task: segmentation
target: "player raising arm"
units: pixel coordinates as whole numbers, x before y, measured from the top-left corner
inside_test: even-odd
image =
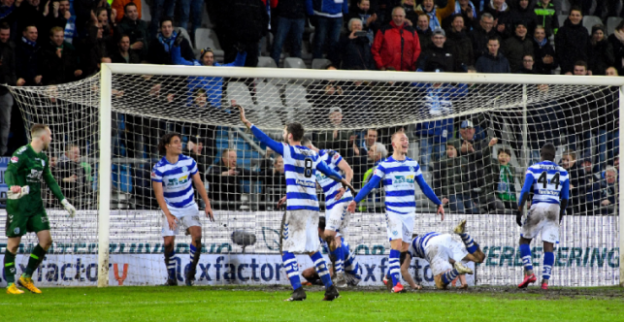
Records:
[[[35,124],[31,129],[31,143],[18,149],[13,155],[5,173],[5,180],[9,190],[7,194],[7,214],[6,235],[9,239],[4,259],[4,273],[8,284],[7,289],[7,294],[20,294],[24,293],[15,284],[15,277],[16,269],[15,258],[22,236],[30,232],[35,232],[39,242],[32,252],[25,270],[16,283],[34,293],[42,293],[33,283],[31,276],[42,261],[52,243],[50,231],[50,225],[41,195],[41,182],[42,178],[55,196],[69,213],[70,217],[74,217],[76,210],[65,198],[50,171],[48,157],[42,152],[47,150],[52,140],[51,131],[45,124]]]
[[[441,219],[444,220],[444,210],[441,202],[432,190],[424,180],[418,162],[406,157],[409,144],[407,135],[402,130],[393,134],[391,141],[394,151],[392,156],[381,162],[376,168],[370,180],[360,191],[347,208],[350,213],[354,213],[357,203],[364,199],[369,192],[383,180],[384,189],[386,193],[386,201],[385,199],[387,231],[391,246],[389,257],[389,266],[387,275],[391,276],[393,285],[392,292],[397,293],[403,291],[403,287],[400,283],[400,263],[401,253],[408,251],[414,228],[416,204],[415,199],[415,183],[417,183],[426,196],[438,206],[437,214],[441,214]]]
[[[196,269],[201,253],[201,225],[198,214],[198,206],[194,199],[193,184],[206,205],[204,210],[206,217],[214,221],[212,209],[203,183],[198,172],[196,161],[192,158],[182,154],[182,143],[180,133],[168,133],[161,138],[158,148],[160,153],[165,155],[153,168],[151,177],[155,195],[162,212],[162,234],[164,241],[165,262],[168,274],[166,285],[177,286],[175,251],[174,252],[175,237],[180,226],[192,236],[189,251],[191,266],[185,275],[185,284],[192,287],[195,276]]]
[[[274,141],[259,129],[246,119],[244,110],[241,106],[237,106],[240,112],[240,120],[251,130],[255,137],[268,146],[274,151],[283,156],[287,190],[287,205],[283,228],[282,245],[282,256],[285,269],[294,290],[291,296],[287,301],[301,301],[307,297],[301,285],[295,253],[307,253],[315,265],[316,270],[326,289],[324,300],[333,301],[339,294],[330,277],[325,260],[318,251],[320,246],[317,229],[319,218],[319,206],[316,191],[316,170],[337,181],[341,182],[343,186],[353,190],[349,183],[338,173],[330,168],[322,161],[317,153],[301,145],[304,134],[304,127],[298,123],[289,123],[284,130],[284,140],[287,144]]]
[[[553,144],[547,143],[541,149],[541,162],[535,164],[527,169],[525,180],[518,203],[518,210],[516,218],[517,225],[522,226],[520,240],[520,251],[525,270],[524,280],[517,287],[524,288],[538,280],[533,272],[532,259],[530,244],[532,239],[540,235],[544,246],[542,290],[548,289],[548,281],[551,275],[554,261],[553,244],[559,240],[559,228],[566,209],[569,197],[569,187],[570,183],[568,174],[566,170],[554,163],[555,153],[555,148]],[[524,205],[528,198],[530,192],[534,192],[531,207],[523,223],[522,218]]]

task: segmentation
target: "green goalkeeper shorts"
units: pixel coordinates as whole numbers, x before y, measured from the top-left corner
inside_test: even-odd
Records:
[[[6,232],[6,236],[10,238],[13,237],[21,237],[29,232],[33,232],[37,233],[46,230],[50,230],[50,226],[48,217],[44,207],[42,206],[22,214],[12,213],[7,213]]]

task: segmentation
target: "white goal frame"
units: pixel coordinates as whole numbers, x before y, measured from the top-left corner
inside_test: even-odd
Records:
[[[103,63],[100,72],[100,92],[99,127],[100,135],[99,150],[98,227],[98,287],[107,287],[109,283],[109,251],[111,184],[112,168],[111,156],[112,139],[110,135],[103,135],[112,132],[112,108],[111,103],[113,74],[192,76],[237,77],[254,78],[280,78],[322,80],[326,79],[345,80],[419,82],[460,83],[470,84],[474,83],[485,84],[497,83],[523,85],[523,125],[527,125],[527,85],[549,84],[560,85],[615,86],[619,87],[619,117],[624,120],[624,77],[584,76],[544,75],[463,73],[435,73],[360,71],[334,71],[297,69],[184,66],[171,66],[136,64],[113,64]],[[624,221],[618,214],[619,236],[619,258],[620,286],[624,286],[624,253]],[[624,151],[624,132],[619,131],[620,156]],[[624,194],[619,194],[618,205],[624,205]],[[624,176],[619,175],[619,186],[624,186]]]

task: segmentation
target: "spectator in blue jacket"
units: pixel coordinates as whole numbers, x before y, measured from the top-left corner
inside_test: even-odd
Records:
[[[328,45],[328,52],[327,56],[334,64],[338,64],[338,56],[337,49],[341,30],[343,23],[343,14],[348,14],[348,1],[342,0],[306,0],[306,8],[308,15],[313,16],[316,22],[313,43],[313,58],[323,58],[323,51],[326,41]]]
[[[431,161],[437,161],[445,152],[445,143],[451,138],[453,131],[453,118],[439,120],[421,123],[417,124],[415,134],[421,138],[420,143],[420,165],[423,170],[427,171],[431,165]],[[425,103],[425,107],[430,115],[434,117],[446,114],[452,113],[453,100],[465,96],[468,91],[467,84],[460,84],[456,86],[449,84],[436,83],[432,84],[428,83],[423,85],[421,84],[416,85],[426,92]]]
[[[187,60],[182,57],[180,46],[176,45],[180,42],[176,38],[176,42],[171,50],[173,63],[177,65],[198,66],[214,66],[239,67],[244,66],[247,55],[246,52],[239,51],[235,61],[227,64],[221,64],[214,61],[214,52],[210,49],[206,49],[201,52],[200,60]],[[197,76],[191,76],[188,80],[189,92],[192,93],[198,88],[203,88],[206,92],[208,102],[212,107],[221,108],[222,95],[223,77]]]

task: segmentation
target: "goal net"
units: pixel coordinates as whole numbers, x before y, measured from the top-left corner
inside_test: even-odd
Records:
[[[621,80],[602,77],[571,77],[512,75],[448,74],[225,68],[106,64],[100,75],[74,83],[56,86],[11,88],[27,128],[36,123],[46,123],[53,131],[53,143],[47,152],[53,163],[52,170],[68,199],[80,210],[71,220],[48,192],[44,193],[55,243],[36,275],[42,285],[97,285],[99,270],[100,285],[163,285],[167,275],[163,259],[162,216],[152,190],[151,169],[163,156],[158,151],[158,141],[165,133],[176,132],[182,136],[183,153],[195,159],[217,221],[211,222],[205,217],[203,200],[196,194],[202,228],[202,256],[197,267],[196,284],[288,284],[280,259],[280,227],[285,210],[276,204],[286,194],[283,159],[261,143],[243,126],[233,102],[246,108],[248,119],[276,140],[283,140],[283,127],[290,122],[300,122],[315,148],[336,150],[351,168],[353,185],[359,190],[368,180],[376,163],[392,155],[391,134],[403,130],[409,138],[408,157],[418,161],[425,180],[445,204],[445,220],[435,216],[436,207],[417,187],[415,233],[450,233],[461,219],[468,219],[467,229],[487,257],[468,281],[474,285],[512,285],[521,282],[523,266],[518,247],[520,229],[515,222],[515,209],[527,167],[540,161],[540,146],[552,142],[557,149],[555,162],[568,169],[571,179],[571,198],[557,244],[551,285],[566,286],[614,285],[619,283],[619,104]],[[386,231],[384,187],[377,187],[359,204],[344,237],[362,267],[362,285],[381,285],[390,247]],[[181,230],[175,240],[177,278],[182,285],[189,262],[189,237]],[[414,261],[410,271],[418,282],[433,286],[433,276],[427,261]],[[24,267],[37,238],[31,234],[24,237],[18,259]],[[543,250],[540,236],[531,245],[536,273],[541,274]],[[325,212],[325,195],[318,188],[322,216]],[[300,256],[301,271],[313,264]],[[4,253],[5,236],[0,237],[0,253]]]

